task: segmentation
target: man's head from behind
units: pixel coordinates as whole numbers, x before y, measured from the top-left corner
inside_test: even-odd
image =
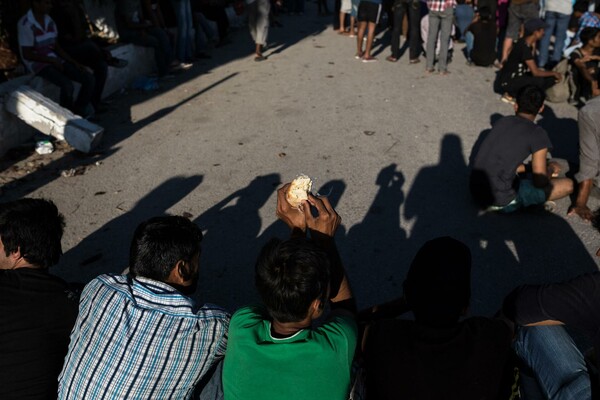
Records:
[[[412,262],[404,284],[405,299],[415,315],[416,321],[425,325],[437,327],[452,325],[465,313],[470,301],[471,289],[471,254],[469,248],[461,242],[449,237],[440,237],[425,243],[418,252]]]
[[[0,204],[0,238],[3,249],[0,259],[0,269],[12,269],[27,266],[42,268],[47,268],[57,263],[62,255],[61,241],[64,227],[64,218],[58,211],[57,207],[50,201],[42,199],[22,199],[15,201]]]
[[[52,0],[31,0],[31,6],[33,11],[38,13],[47,14],[52,8]]]
[[[515,111],[520,114],[526,114],[534,116],[543,111],[544,103],[546,96],[544,91],[538,87],[533,85],[527,85],[519,90],[516,98]]]
[[[202,237],[202,233],[198,227],[186,218],[178,216],[165,216],[152,218],[140,224],[135,231],[131,245],[129,266],[131,275],[144,277],[170,284],[186,294],[192,293],[195,289],[198,277],[199,266],[200,244]]]
[[[255,270],[255,284],[262,300],[272,318],[282,323],[303,321],[308,317],[315,318],[319,316],[327,299],[330,275],[330,264],[326,253],[311,241],[304,238],[296,238],[285,241],[273,239],[263,247],[256,263]]]

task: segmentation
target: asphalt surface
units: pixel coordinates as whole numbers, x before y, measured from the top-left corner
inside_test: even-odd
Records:
[[[569,200],[558,201],[555,212],[533,211],[507,216],[480,214],[471,203],[467,187],[467,167],[472,147],[494,119],[514,112],[492,90],[495,69],[467,67],[457,44],[449,76],[424,76],[425,62],[409,66],[407,53],[396,63],[387,62],[389,37],[381,33],[374,49],[379,62],[366,64],[354,59],[355,41],[332,32],[331,17],[317,17],[315,4],[310,2],[305,16],[282,16],[283,28],[271,28],[267,61],[253,62],[253,46],[246,28],[232,33],[232,44],[213,50],[213,58],[162,84],[161,90],[148,94],[130,91],[114,98],[110,112],[99,118],[107,133],[97,153],[89,156],[67,154],[3,192],[6,200],[28,196],[51,198],[66,216],[67,226],[63,241],[65,255],[53,272],[67,279],[86,282],[101,273],[122,271],[127,265],[129,241],[138,222],[165,213],[190,215],[204,230],[198,301],[220,304],[232,310],[257,298],[253,288],[253,265],[260,248],[272,236],[287,236],[287,230],[275,218],[276,188],[302,172],[312,177],[320,194],[329,194],[343,221],[336,238],[360,307],[387,300],[400,294],[402,282],[414,254],[426,240],[448,234],[467,243],[474,254],[472,313],[489,315],[499,308],[502,299],[516,284],[557,281],[599,268],[594,253],[600,242],[597,231],[576,217],[566,217]],[[549,104],[538,122],[548,130],[554,145],[553,156],[577,162],[577,110],[565,104]],[[64,178],[57,171],[77,166],[86,173]],[[591,198],[592,209],[600,205],[598,198]]]

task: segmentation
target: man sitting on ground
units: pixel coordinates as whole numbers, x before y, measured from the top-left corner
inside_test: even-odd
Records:
[[[518,40],[512,49],[498,76],[500,86],[503,93],[502,101],[509,103],[514,104],[514,98],[521,88],[528,85],[534,85],[545,91],[563,78],[560,73],[552,71],[546,71],[539,69],[535,61],[534,55],[535,45],[544,35],[546,24],[539,18],[528,20],[524,25],[524,37]]]
[[[369,398],[382,400],[389,399],[490,399],[509,398],[512,370],[508,364],[513,329],[505,321],[479,317],[473,317],[458,321],[467,313],[471,292],[471,253],[466,245],[450,237],[440,237],[424,244],[413,260],[404,283],[404,296],[394,301],[361,312],[362,322],[372,322],[366,329],[362,342],[365,365],[367,373],[366,388]],[[415,321],[391,318],[410,310],[414,313]]]
[[[168,216],[153,218],[139,225],[134,234],[130,250],[130,275],[102,275],[91,281],[82,293],[78,318],[72,333],[68,352],[59,380],[58,399],[126,398],[131,399],[189,399],[199,382],[224,355],[230,315],[214,305],[199,306],[189,297],[196,289],[199,270],[200,244],[202,237],[200,229],[184,217]]]
[[[52,5],[52,0],[32,0],[30,10],[18,21],[18,39],[22,59],[28,69],[44,79],[60,87],[60,105],[83,117],[89,117],[94,113],[90,104],[95,86],[95,78],[86,71],[84,67],[66,53],[57,42],[58,35],[55,23],[49,15]],[[81,86],[77,99],[73,101],[74,86],[71,80],[78,82]]]
[[[43,400],[56,398],[57,381],[68,347],[69,335],[77,317],[79,295],[66,282],[48,273],[49,267],[57,263],[62,255],[61,242],[65,220],[52,202],[40,199],[22,199],[0,205],[0,398],[4,400],[19,399],[36,399]]]
[[[578,189],[576,199],[574,204],[569,211],[569,215],[575,214],[588,221],[592,220],[592,213],[587,205],[588,200],[594,184],[598,187],[600,176],[600,95],[587,102],[588,103],[578,112],[579,140],[579,171],[575,174],[575,178],[578,183]]]
[[[546,157],[552,145],[546,131],[534,122],[537,114],[543,111],[545,96],[544,92],[536,86],[526,86],[518,93],[517,103],[514,107],[516,115],[504,117],[497,122],[482,142],[471,166],[470,185],[471,194],[480,208],[507,213],[512,212],[520,208],[544,203],[548,200],[555,200],[568,196],[573,190],[573,182],[567,178],[556,178],[559,169],[556,163],[548,163]],[[532,173],[532,178],[522,179],[518,174]],[[523,162],[529,155],[533,156],[530,164],[526,166]]]
[[[287,184],[278,191],[278,216],[292,228],[292,238],[286,241],[272,240],[262,250],[256,263],[255,284],[265,307],[244,307],[233,314],[229,334],[229,342],[223,368],[223,388],[226,399],[262,400],[281,399],[344,400],[348,398],[351,366],[356,344],[357,331],[353,296],[335,246],[333,236],[341,220],[326,198],[309,195],[308,201],[303,201],[302,211],[292,208],[286,201]],[[323,316],[326,302],[332,307],[322,326],[313,325],[315,320]],[[317,209],[318,217],[312,217],[311,206]],[[313,240],[305,238],[307,228]]]

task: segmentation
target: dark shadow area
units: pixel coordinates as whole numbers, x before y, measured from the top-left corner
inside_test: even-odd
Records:
[[[417,175],[407,196],[404,211],[405,220],[414,223],[406,250],[409,257],[400,261],[396,267],[403,278],[413,256],[424,242],[435,237],[449,235],[467,244],[473,253],[472,295],[471,313],[475,315],[491,315],[498,310],[505,295],[514,287],[526,283],[540,283],[558,281],[583,273],[598,270],[595,262],[568,223],[560,216],[543,211],[523,211],[508,215],[480,212],[472,202],[468,189],[469,172],[463,153],[461,139],[454,133],[444,135],[441,144],[439,164],[422,168]]]
[[[208,209],[193,221],[200,226],[204,233],[200,266],[200,279],[198,287],[198,295],[202,300],[228,307],[231,310],[256,299],[254,287],[254,263],[259,251],[267,239],[259,239],[262,226],[262,220],[259,211],[271,196],[275,195],[281,179],[278,173],[258,176],[244,188],[237,190]],[[274,213],[275,209],[266,211]],[[279,237],[287,238],[286,234]]]
[[[564,118],[558,117],[550,106],[546,104],[539,120],[537,124],[546,130],[553,145],[553,149],[551,151],[552,157],[566,160],[570,167],[579,163],[579,142],[577,121],[572,118]]]
[[[165,215],[166,211],[199,187],[203,179],[201,174],[188,177],[173,177],[152,190],[137,202],[131,206],[124,203],[117,206],[118,212],[122,213],[83,239],[74,247],[64,254],[56,271],[67,280],[74,280],[87,282],[99,274],[112,272],[119,273],[127,267],[129,256],[129,246],[135,229],[140,222],[155,216]]]

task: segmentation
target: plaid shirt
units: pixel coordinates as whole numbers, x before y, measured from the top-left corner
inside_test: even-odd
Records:
[[[225,354],[230,315],[220,308],[208,305],[198,308],[193,301],[167,284],[142,277],[132,278],[120,275],[101,275],[86,286],[81,296],[78,318],[73,329],[68,352],[59,379],[58,399],[189,399],[200,378]]]
[[[600,18],[598,18],[597,14],[588,11],[581,16],[579,20],[579,29],[576,35],[576,39],[579,40],[580,35],[583,29],[587,27],[596,28],[600,28]]]
[[[456,4],[456,0],[427,0],[427,6],[429,10],[429,11],[442,12],[446,10],[448,8],[455,8],[457,3]]]

